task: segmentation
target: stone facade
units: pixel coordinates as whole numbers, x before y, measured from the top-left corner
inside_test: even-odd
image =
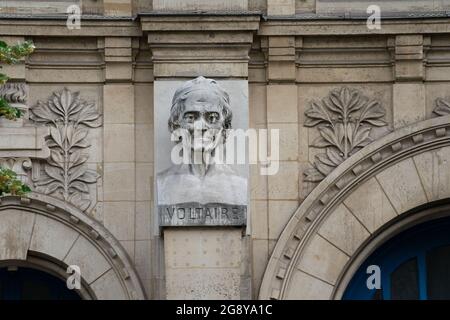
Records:
[[[361,260],[386,239],[393,225],[407,223],[412,209],[450,198],[450,136],[450,21],[445,13],[450,5],[446,0],[432,5],[427,1],[414,1],[414,6],[398,1],[379,1],[389,19],[381,19],[381,29],[368,29],[364,16],[368,1],[348,1],[240,0],[214,1],[144,0],[56,1],[0,1],[0,39],[10,43],[32,39],[37,51],[20,63],[2,68],[11,78],[9,87],[0,88],[0,95],[26,110],[24,118],[16,122],[0,120],[0,164],[13,168],[34,191],[25,197],[4,197],[0,204],[0,261],[15,259],[19,265],[37,265],[65,277],[63,266],[78,264],[82,268],[83,288],[79,293],[85,299],[250,299],[339,299]],[[260,175],[260,165],[250,165],[248,220],[244,227],[159,227],[155,201],[155,165],[159,153],[155,138],[164,83],[185,81],[199,76],[239,83],[242,92],[248,93],[248,105],[242,104],[248,128],[280,130],[279,171],[274,175]],[[64,13],[68,4],[79,4],[84,13],[80,29],[67,29]],[[51,265],[43,256],[61,263]]]

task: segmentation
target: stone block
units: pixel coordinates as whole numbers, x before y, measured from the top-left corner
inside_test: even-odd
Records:
[[[134,240],[135,218],[135,208],[133,202],[104,202],[104,224],[107,229],[119,240]]]
[[[151,238],[151,220],[152,222],[151,216],[153,212],[151,208],[152,208],[152,202],[148,201],[140,201],[136,203],[136,213],[135,217],[136,221],[135,228],[135,236],[136,240],[146,240]]]
[[[25,260],[27,257],[27,252],[29,248],[30,240],[32,234],[32,230],[35,218],[35,215],[31,213],[14,209],[0,211],[0,221],[2,222],[0,225],[0,260]]]
[[[33,228],[33,232],[30,245],[30,250],[44,253],[58,260],[63,260],[77,238],[79,234],[75,231],[64,224],[38,214]]]
[[[327,283],[309,275],[303,272],[296,270],[292,276],[291,281],[287,289],[285,296],[287,300],[326,300],[330,299],[334,287]]]
[[[420,83],[395,83],[393,86],[393,119],[395,128],[399,128],[425,119],[426,112],[425,93],[424,85]]]
[[[380,185],[375,178],[372,178],[358,186],[358,188],[352,192],[348,198],[344,200],[345,204],[364,226],[372,233],[377,230],[386,223],[395,217],[396,213],[389,200]]]
[[[297,267],[301,270],[322,280],[330,284],[335,284],[344,266],[350,258],[346,254],[334,246],[329,242],[317,234],[309,241],[311,241],[309,245],[306,249]]]
[[[266,200],[251,200],[251,221],[252,239],[268,239],[268,205]]]
[[[279,166],[279,171],[274,175],[268,176],[268,191],[269,199],[277,200],[297,200],[299,195],[298,189],[299,173],[298,163],[289,161],[280,161]]]
[[[427,202],[427,199],[420,179],[412,159],[407,159],[394,165],[380,173],[376,177],[390,201],[396,210],[398,215]]]
[[[104,127],[104,162],[130,162],[135,160],[135,124],[106,124]]]
[[[153,148],[154,142],[154,136],[153,124],[135,124],[136,136],[136,161],[141,162],[153,162],[154,158],[154,152]]]
[[[284,228],[295,212],[299,205],[298,201],[294,200],[290,201],[269,200],[269,214],[269,239],[278,239],[280,235]]]
[[[253,259],[251,263],[252,265],[253,295],[253,297],[258,297],[259,290],[265,270],[269,260],[268,247],[268,240],[252,240],[252,255]]]
[[[167,299],[239,299],[241,282],[241,254],[242,231],[238,229],[166,229],[164,231]]]
[[[140,240],[135,242],[135,264],[138,266],[142,266],[147,268],[150,269],[151,253],[151,241],[149,240]]]
[[[153,164],[149,163],[136,163],[136,201],[148,201],[152,200],[153,196]]]
[[[425,152],[414,157],[414,161],[416,166],[428,199],[430,201],[444,199],[450,197],[450,147],[445,147],[440,149],[431,151]]]
[[[226,269],[222,268],[192,269],[174,269],[168,268],[166,271],[166,298],[170,300],[240,300],[240,268],[230,268]]]
[[[84,237],[80,236],[76,241],[65,258],[64,257],[64,262],[68,265],[77,265],[80,269],[81,275],[84,280],[89,284],[90,284],[100,277],[103,274],[110,269],[110,265],[106,259],[102,255],[98,253],[98,249],[88,240]]]
[[[136,124],[144,123],[151,124],[153,123],[153,84],[141,84],[134,86],[135,94],[134,92],[135,100],[135,120]]]
[[[226,11],[232,10],[239,11],[246,11],[248,7],[247,0],[226,0],[218,2],[214,1],[206,0],[153,0],[153,10],[166,11],[170,10],[173,11]]]
[[[104,106],[104,123],[107,124],[113,123],[118,124],[125,124],[134,123],[135,116],[134,115],[134,89],[132,85],[126,84],[109,84],[104,86],[103,92]]]
[[[267,85],[267,117],[268,123],[298,123],[297,98],[297,85],[287,85],[283,84],[277,85]]]
[[[250,127],[254,127],[254,126],[259,124],[266,125],[267,121],[267,109],[266,102],[267,104],[266,90],[266,86],[257,84],[249,84],[249,107]]]
[[[279,160],[295,161],[298,159],[299,145],[298,139],[299,139],[298,129],[298,124],[294,123],[288,123],[290,124],[282,123],[278,123],[274,124],[268,124],[269,135],[271,130],[279,129]]]
[[[241,263],[240,259],[241,255],[241,229],[186,229],[178,230],[168,229],[164,231],[166,262],[166,266],[173,269],[182,268],[239,268]]]
[[[354,253],[359,247],[370,235],[370,234],[365,228],[345,206],[341,204],[332,212],[328,216],[318,231],[320,235],[339,248],[350,256],[354,254]]]
[[[295,0],[268,0],[267,7],[268,7],[267,12],[268,15],[271,16],[295,15]]]
[[[135,163],[105,163],[104,168],[103,186],[104,194],[104,200],[107,201],[135,200]]]
[[[131,16],[132,14],[132,0],[103,0],[104,14],[106,16]]]
[[[127,300],[128,298],[123,290],[119,279],[112,268],[110,270],[94,281],[91,285],[92,289],[96,292],[97,296],[96,298],[100,300]]]

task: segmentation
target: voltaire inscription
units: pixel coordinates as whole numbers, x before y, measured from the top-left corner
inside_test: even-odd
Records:
[[[212,225],[222,225],[237,226],[245,224],[246,210],[246,206],[242,205],[230,205],[218,203],[210,203],[205,205],[198,203],[182,203],[184,204],[170,205],[163,205],[159,206],[160,224],[162,226],[171,226]]]

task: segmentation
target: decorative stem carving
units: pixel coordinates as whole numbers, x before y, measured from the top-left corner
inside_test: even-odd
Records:
[[[86,140],[88,133],[88,127],[92,128],[101,126],[101,118],[94,103],[87,102],[79,98],[79,92],[72,93],[69,89],[65,88],[60,92],[56,92],[45,102],[39,101],[31,110],[31,120],[48,126],[50,130],[50,136],[47,140],[47,144],[51,151],[51,155],[45,164],[44,169],[40,176],[35,182],[38,191],[48,194],[53,194],[80,207],[84,211],[89,207],[90,201],[82,198],[82,194],[89,194],[88,184],[95,183],[100,176],[95,171],[87,168],[88,155],[82,152],[91,146]]]
[[[385,112],[379,102],[367,98],[361,95],[359,91],[343,87],[344,88],[332,90],[329,95],[320,102],[312,102],[309,109],[305,112],[306,118],[304,126],[309,127],[313,127],[317,126],[320,136],[314,140],[310,146],[313,147],[326,149],[326,152],[316,155],[313,167],[305,170],[305,181],[317,182],[322,180],[335,168],[357,151],[371,142],[372,140],[369,136],[372,128],[388,125],[383,119]]]

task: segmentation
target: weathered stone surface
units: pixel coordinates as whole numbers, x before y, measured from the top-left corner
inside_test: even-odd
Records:
[[[258,297],[259,290],[269,257],[269,247],[268,240],[252,240],[252,258],[253,256],[252,265],[252,269],[253,275],[252,273],[253,285],[253,297]]]
[[[272,0],[268,1],[268,15],[280,16],[287,15],[294,15],[295,13],[295,5],[296,1],[294,0]]]
[[[425,105],[425,90],[423,84],[395,83],[393,89],[393,105],[394,127],[399,128],[425,119],[426,108]]]
[[[135,160],[135,128],[134,124],[106,124],[104,128],[104,158],[105,162],[111,163],[116,162],[129,162]]]
[[[197,230],[168,229],[164,231],[165,249],[167,299],[240,299],[241,263],[241,231],[237,229],[211,229]]]
[[[219,3],[208,1],[210,0],[153,0],[153,9],[163,11],[171,10],[176,11],[215,11],[226,10],[224,11],[233,10],[248,10],[247,1],[243,0],[226,0]]]
[[[251,218],[252,238],[255,239],[268,239],[268,204],[266,200],[251,200],[251,206],[250,210],[251,214]]]
[[[194,300],[235,300],[240,299],[240,270],[235,268],[193,269],[188,269],[184,271],[172,269],[166,269],[167,299],[172,300],[183,300],[187,299]]]
[[[41,252],[60,260],[63,260],[79,235],[77,232],[61,223],[43,216],[37,216],[34,224],[32,237],[29,249],[37,252]]]
[[[348,198],[344,200],[345,204],[358,219],[371,233],[375,231],[384,224],[396,216],[396,212],[377,180],[372,178],[359,186]]]
[[[281,84],[279,85],[271,85],[267,86],[267,117],[268,123],[298,123],[297,92],[297,86],[293,85],[287,85]]]
[[[269,200],[268,205],[268,211],[269,239],[278,239],[283,229],[298,207],[298,201],[294,200],[288,201],[273,200]]]
[[[135,119],[134,110],[134,89],[132,85],[114,84],[110,84],[103,87],[104,104],[104,124],[114,123],[119,124],[134,123]]]
[[[291,300],[325,300],[330,298],[333,288],[331,285],[307,274],[303,272],[296,270],[294,273],[293,277],[286,294],[286,299]]]
[[[408,159],[396,164],[377,175],[377,179],[394,207],[398,214],[404,213],[408,210],[418,206],[427,202],[427,199],[419,176],[417,172],[416,168],[412,159]]]
[[[103,222],[106,228],[119,240],[134,240],[135,218],[135,213],[134,202],[127,202],[124,201],[120,202],[104,202],[103,205],[104,215]]]
[[[299,178],[298,163],[291,161],[280,161],[279,166],[279,171],[274,175],[268,176],[268,195],[270,199],[274,199],[285,200],[285,199],[296,200],[298,199],[298,184]]]
[[[103,300],[125,300],[128,298],[123,291],[122,287],[118,278],[115,274],[114,270],[111,269],[105,273],[91,284],[93,290],[99,293],[96,299]]]
[[[63,261],[68,265],[76,265],[80,267],[81,275],[89,284],[93,282],[103,274],[111,267],[107,260],[103,256],[99,255],[97,250],[95,246],[88,240],[82,236],[77,239],[72,247]]]
[[[446,147],[440,149],[423,153],[414,157],[414,162],[416,166],[428,199],[428,200],[432,201],[447,198],[450,196],[450,147]]]
[[[0,223],[0,260],[25,260],[27,257],[27,251],[28,251],[34,223],[35,215],[31,213],[13,209],[0,211],[0,218],[2,223]]]
[[[370,235],[366,229],[344,205],[339,205],[329,216],[318,231],[319,234],[337,247],[342,250],[350,256],[357,250],[364,240],[366,240]]]
[[[106,163],[104,166],[103,188],[104,192],[104,200],[106,201],[135,200],[135,164],[130,162],[120,162],[116,163]]]
[[[299,262],[297,267],[301,270],[322,280],[331,284],[335,284],[340,273],[343,267],[349,258],[346,254],[334,246],[329,242],[320,236],[316,234],[312,239],[310,244],[301,260]]]

